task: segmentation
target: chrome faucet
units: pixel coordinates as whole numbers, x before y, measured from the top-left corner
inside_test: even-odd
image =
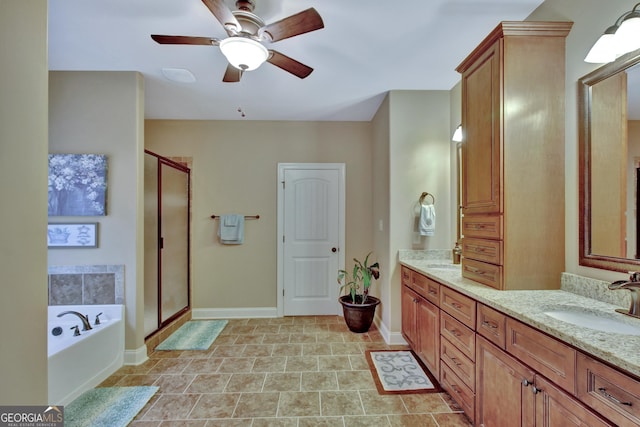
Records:
[[[638,294],[640,290],[640,272],[630,272],[630,276],[629,280],[622,280],[611,283],[608,287],[610,290],[627,289],[631,292],[631,303],[628,312],[623,309],[617,309],[614,311],[637,318],[640,318],[640,298]]]
[[[66,311],[57,315],[57,317],[61,317],[68,314],[72,314],[80,318],[82,322],[83,326],[83,331],[91,330],[92,328],[89,321],[88,316],[83,315],[78,312],[74,311]]]

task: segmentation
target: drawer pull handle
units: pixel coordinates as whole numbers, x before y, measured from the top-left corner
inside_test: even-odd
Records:
[[[608,393],[604,387],[597,388],[599,392],[600,391],[603,396],[617,404],[627,406],[632,406],[632,402],[624,402],[620,400],[614,396]]]
[[[460,337],[462,334],[459,330],[455,329],[454,329],[450,331],[455,337]]]
[[[431,289],[430,289],[428,293],[430,294],[428,295],[437,295],[437,292],[435,290]]]
[[[489,327],[487,328],[493,329],[497,329],[498,327],[498,325],[494,323],[487,321],[482,321],[482,326]]]
[[[451,384],[451,386],[455,393],[459,394],[461,393],[459,387],[457,385],[453,384]]]
[[[456,357],[450,357],[450,358],[455,365],[457,366],[461,366],[462,365],[461,361],[460,363]]]
[[[456,302],[451,302],[451,306],[459,310],[463,308],[464,307],[460,304]]]
[[[419,302],[418,298],[414,298],[413,301],[414,303],[418,303]]]

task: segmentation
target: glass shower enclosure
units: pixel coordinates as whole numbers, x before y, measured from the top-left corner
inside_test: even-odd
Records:
[[[145,204],[144,233],[145,237],[144,286],[144,328],[146,337],[152,335],[190,308],[190,253],[189,249],[190,219],[190,169],[185,165],[145,150]]]

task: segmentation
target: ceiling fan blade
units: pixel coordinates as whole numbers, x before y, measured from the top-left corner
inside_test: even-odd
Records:
[[[302,79],[306,78],[313,70],[313,68],[307,66],[279,52],[273,50],[269,50],[271,56],[266,60],[270,63]]]
[[[324,24],[322,18],[313,7],[273,23],[267,25],[260,30],[262,34],[268,34],[272,42],[274,42],[302,34],[324,28]]]
[[[165,35],[154,35],[150,35],[153,40],[160,44],[170,44],[193,45],[212,45],[216,46],[219,44],[219,40],[214,38],[205,37],[187,36]]]
[[[242,76],[242,70],[236,68],[230,64],[228,64],[228,65],[223,78],[223,82],[239,82]]]
[[[232,28],[236,33],[241,30],[241,26],[239,22],[233,14],[231,10],[226,6],[223,0],[202,0],[211,12],[216,18],[223,26],[228,34]]]

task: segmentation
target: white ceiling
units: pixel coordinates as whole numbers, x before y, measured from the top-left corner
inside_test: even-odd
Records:
[[[150,34],[186,35],[222,38],[226,36],[222,27],[201,0],[49,0],[49,70],[136,70],[145,76],[145,118],[154,119],[368,121],[373,117],[386,92],[390,90],[449,90],[460,80],[455,68],[501,20],[524,20],[543,0],[424,0],[405,3],[377,0],[257,0],[254,12],[268,24],[313,6],[324,19],[324,29],[280,41],[267,46],[314,68],[314,73],[302,80],[268,63],[253,71],[246,72],[240,83],[222,83],[227,62],[216,46],[159,45],[150,38]],[[189,69],[196,77],[196,83],[178,83],[167,80],[160,70],[165,67]],[[225,0],[230,9],[235,10],[235,0]],[[246,113],[244,119],[238,111],[239,106]]]

